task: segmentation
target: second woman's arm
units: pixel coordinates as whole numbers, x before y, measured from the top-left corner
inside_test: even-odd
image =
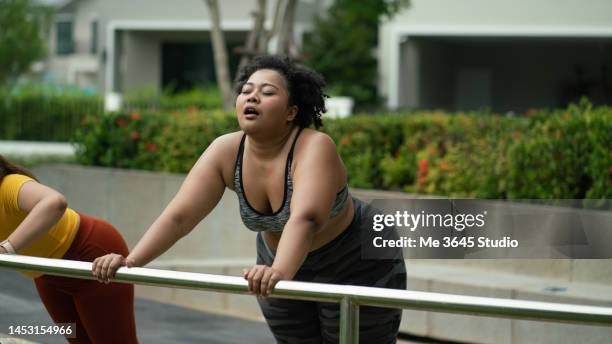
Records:
[[[11,234],[8,239],[17,253],[41,236],[58,222],[64,214],[67,208],[67,203],[65,197],[58,192],[50,188],[35,181],[32,181],[24,183],[18,194],[18,206],[21,211],[29,213],[19,225]]]

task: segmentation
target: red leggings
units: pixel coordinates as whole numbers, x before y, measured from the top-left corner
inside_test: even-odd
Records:
[[[76,338],[68,338],[69,343],[137,343],[136,331],[134,315],[134,288],[132,284],[115,283],[105,284],[92,280],[78,279],[56,276],[44,275],[34,279],[40,297],[52,319],[56,323],[76,323]],[[73,242],[63,258],[66,259],[92,262],[95,258],[110,253],[117,253],[127,256],[128,248],[123,238],[113,226],[106,222],[80,213],[80,226]]]

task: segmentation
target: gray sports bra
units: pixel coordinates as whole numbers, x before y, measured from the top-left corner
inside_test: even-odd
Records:
[[[290,215],[290,205],[292,193],[292,188],[291,167],[294,148],[302,128],[300,128],[293,142],[286,161],[285,174],[285,180],[283,200],[280,209],[269,214],[260,213],[251,206],[247,199],[243,189],[242,168],[244,146],[246,135],[242,137],[237,156],[235,165],[234,178],[234,189],[238,197],[241,218],[246,227],[255,232],[267,231],[278,232],[282,231]],[[343,208],[348,197],[348,187],[346,186],[337,194],[331,213],[331,218],[337,216]]]

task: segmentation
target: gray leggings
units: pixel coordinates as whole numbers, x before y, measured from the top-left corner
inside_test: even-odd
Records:
[[[367,220],[370,209],[364,202],[354,198],[355,216],[349,228],[323,247],[309,253],[305,261],[293,280],[322,283],[368,286],[399,289],[406,289],[406,273],[404,261],[399,250],[397,259],[373,260],[362,259],[362,242],[372,230]],[[258,298],[259,305],[274,336],[278,343],[339,343],[339,304],[331,303],[271,298]],[[378,344],[395,343],[401,318],[401,309],[397,309],[361,306],[359,315],[360,329],[359,338],[361,343],[373,343]],[[257,237],[257,264],[273,265],[274,253],[265,243],[260,233]],[[391,235],[397,235],[394,231]]]

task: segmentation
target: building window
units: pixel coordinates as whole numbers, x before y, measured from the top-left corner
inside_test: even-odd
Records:
[[[90,53],[92,54],[96,54],[98,50],[98,21],[92,21],[91,24],[91,30],[90,49]]]
[[[73,20],[67,20],[65,21],[60,21],[56,23],[56,29],[57,55],[66,55],[74,53],[75,47],[73,36]]]

